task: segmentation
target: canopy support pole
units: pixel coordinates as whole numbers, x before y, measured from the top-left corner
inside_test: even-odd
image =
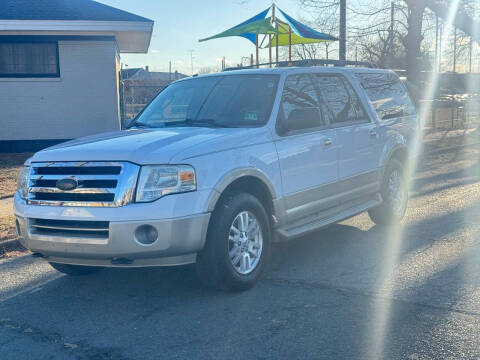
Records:
[[[278,66],[279,60],[279,55],[278,36],[278,24],[276,20],[276,14],[275,9],[276,11],[276,6],[274,2],[272,5],[272,22],[276,23],[275,24],[276,33],[275,37],[276,59],[276,66]],[[270,45],[271,47],[271,44]]]
[[[259,36],[260,35],[256,34],[256,63],[258,69],[259,61]]]
[[[271,46],[272,36],[273,35],[269,34],[269,41],[268,39],[269,43],[269,66],[271,69],[272,65],[272,48]]]
[[[292,31],[290,28],[289,33],[289,62],[293,61],[292,60]]]

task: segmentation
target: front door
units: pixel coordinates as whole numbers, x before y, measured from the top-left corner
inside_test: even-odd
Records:
[[[301,218],[318,213],[337,204],[333,191],[334,184],[338,178],[338,164],[337,157],[338,147],[335,129],[329,129],[328,119],[325,113],[325,106],[319,99],[318,93],[313,84],[311,76],[307,74],[298,74],[288,76],[285,82],[282,98],[276,125],[278,137],[275,142],[279,157],[283,188],[283,194],[288,221],[294,221]]]

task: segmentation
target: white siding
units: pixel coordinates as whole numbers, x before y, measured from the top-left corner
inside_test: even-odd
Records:
[[[117,54],[116,45],[113,41],[59,41],[60,78],[48,79],[10,79],[0,78],[0,140],[70,139],[101,132],[119,129],[120,123],[118,105],[118,96],[116,66],[116,58]]]

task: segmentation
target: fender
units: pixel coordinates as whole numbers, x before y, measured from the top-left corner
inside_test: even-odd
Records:
[[[267,176],[260,170],[256,168],[250,167],[245,168],[240,168],[234,169],[227,173],[215,184],[214,189],[209,199],[207,211],[211,213],[214,209],[221,195],[228,186],[236,180],[242,177],[248,176],[255,177],[263,182],[267,187],[275,205],[275,199],[277,198],[277,194],[275,189],[273,185]]]
[[[382,160],[381,165],[382,163],[380,174],[381,175],[380,179],[383,179],[385,170],[386,170],[386,166],[392,158],[395,152],[398,150],[404,151],[406,154],[408,160],[409,155],[408,146],[407,148],[406,143],[400,142],[401,143],[396,143],[392,145],[388,151],[384,153],[386,154]]]

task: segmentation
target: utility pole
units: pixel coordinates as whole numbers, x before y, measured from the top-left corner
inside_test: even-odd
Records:
[[[193,58],[194,60],[193,54],[194,50],[192,49],[188,51],[190,52],[191,67],[191,75],[194,75],[193,66]]]
[[[438,41],[439,31],[439,19],[438,15],[436,15],[436,19],[435,36],[435,52],[434,71],[437,71],[438,69],[438,55],[439,45]]]
[[[389,48],[390,62],[390,66],[394,65],[393,64],[394,52],[393,46],[394,48],[394,32],[395,12],[395,5],[393,1],[391,3],[391,19],[389,33],[389,44],[390,50]]]
[[[457,27],[455,27],[454,30],[454,41],[453,58],[453,70],[454,74],[456,72],[456,68],[457,52]]]
[[[340,0],[340,26],[339,33],[340,37],[339,50],[339,60],[346,60],[346,11],[347,9],[346,4],[346,0]]]
[[[440,26],[439,33],[439,47],[438,54],[439,52],[438,59],[438,70],[439,74],[441,72],[442,60],[442,53],[443,27],[443,22]]]
[[[469,47],[469,71],[471,74],[472,70],[472,55],[473,45],[473,41],[472,36],[470,36]]]
[[[173,81],[172,80],[172,75],[171,77],[172,73],[172,65],[170,60],[169,63],[169,82]]]

